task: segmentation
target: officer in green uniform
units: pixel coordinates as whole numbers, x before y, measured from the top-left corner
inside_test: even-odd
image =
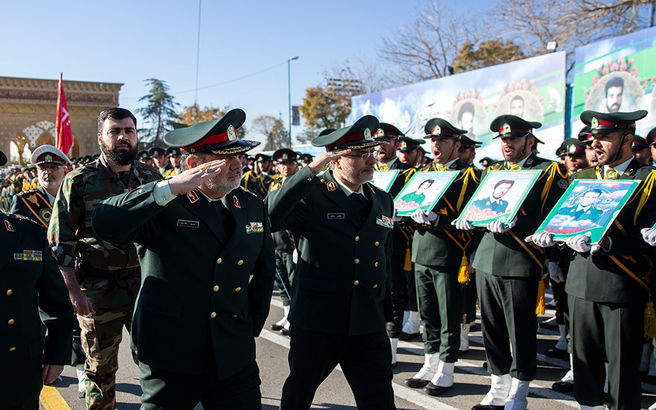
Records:
[[[461,144],[458,155],[461,161],[470,166],[472,166],[475,159],[476,153],[476,149],[480,147],[482,143],[474,140],[465,135],[461,136]]]
[[[0,210],[0,311],[2,315],[3,329],[0,333],[0,361],[3,365],[3,370],[0,374],[0,395],[3,409],[21,409],[30,410],[39,408],[39,396],[43,383],[53,383],[70,361],[73,314],[66,288],[48,245],[44,228],[31,220],[17,215],[9,215]],[[0,167],[6,163],[6,156],[0,150]],[[47,330],[43,340],[41,330],[42,323]]]
[[[420,315],[424,323],[424,346],[425,362],[419,372],[404,382],[411,388],[423,387],[428,394],[438,396],[450,389],[454,383],[454,365],[457,360],[460,341],[460,323],[462,304],[462,286],[459,282],[458,274],[462,264],[467,269],[472,233],[459,231],[451,224],[455,219],[476,189],[480,180],[480,172],[469,166],[459,159],[460,138],[467,131],[456,128],[443,118],[434,118],[425,123],[425,138],[431,140],[431,150],[435,161],[423,171],[441,172],[446,171],[459,171],[459,175],[432,210],[419,209],[412,214],[412,218],[418,225],[415,231],[413,240],[412,259],[415,264],[415,278]]]
[[[545,262],[545,256],[540,248],[524,242],[524,238],[534,232],[568,186],[568,174],[564,165],[537,157],[532,151],[537,143],[532,131],[542,125],[538,122],[530,122],[513,115],[502,115],[492,121],[490,128],[501,140],[501,146],[505,161],[492,165],[488,170],[506,169],[510,170],[539,169],[543,171],[535,184],[526,197],[516,217],[506,225],[498,220],[489,224],[477,250],[473,264],[476,271],[477,292],[480,304],[483,336],[489,369],[492,373],[491,388],[480,404],[473,408],[477,410],[502,408],[505,404],[505,409],[526,409],[529,382],[534,379],[536,370],[536,303],[538,292],[538,281],[542,278]],[[471,230],[471,224],[465,219],[457,222],[458,229]]]
[[[65,154],[55,147],[51,145],[42,145],[34,150],[31,158],[32,164],[36,166],[39,183],[39,187],[35,189],[24,191],[14,197],[11,204],[10,213],[22,215],[31,219],[47,228],[49,223],[52,212],[52,206],[60,186],[71,162]]]
[[[269,187],[273,180],[273,173],[270,173],[272,167],[271,156],[260,153],[255,156],[254,170],[245,172],[242,178],[241,186],[247,190],[253,193],[260,198],[264,199],[269,191]]]
[[[374,140],[385,142],[387,143],[376,147],[376,156],[377,162],[375,166],[375,170],[380,171],[392,170],[397,169],[403,170],[413,167],[409,164],[403,163],[398,159],[397,152],[397,145],[398,139],[405,135],[397,128],[391,124],[380,122],[380,128],[374,133]]]
[[[91,216],[96,205],[106,198],[129,190],[149,182],[163,179],[154,168],[136,162],[137,146],[136,118],[127,110],[120,108],[111,108],[100,113],[98,120],[98,140],[102,154],[100,158],[66,175],[56,199],[48,231],[48,239],[65,281],[80,324],[82,344],[86,354],[86,403],[90,409],[112,409],[116,408],[115,395],[115,375],[118,368],[118,351],[122,336],[123,327],[131,329],[133,307],[140,284],[139,262],[134,244],[116,245],[99,239],[91,227]],[[118,220],[115,225],[123,229],[127,226]]]
[[[390,272],[391,241],[393,206],[391,197],[368,182],[373,176],[375,162],[372,147],[382,143],[370,137],[379,127],[378,119],[366,115],[351,125],[315,139],[312,145],[326,148],[328,152],[288,179],[281,188],[272,192],[266,201],[274,230],[290,229],[298,240],[299,257],[295,275],[289,320],[291,324],[291,342],[289,356],[290,374],[283,387],[281,409],[309,409],[316,389],[339,363],[353,392],[358,409],[394,409],[390,342],[385,330],[386,321],[391,321]],[[316,176],[329,162],[333,168],[320,176]]]
[[[656,202],[645,187],[650,185],[656,177],[652,167],[641,165],[634,156],[631,148],[636,127],[635,122],[645,117],[648,111],[641,110],[634,112],[601,113],[592,111],[584,111],[579,118],[590,127],[594,139],[592,143],[599,162],[597,166],[584,169],[575,175],[575,179],[635,179],[644,181],[599,244],[592,246],[587,236],[579,235],[567,239],[566,245],[574,251],[566,281],[573,352],[574,394],[583,409],[602,409],[606,406],[612,409],[636,409],[641,407],[641,388],[639,370],[643,339],[645,305],[649,295],[648,275],[654,264],[653,250],[641,239],[640,229],[653,224],[656,211]],[[543,234],[533,241],[542,246],[554,245],[549,234]],[[608,394],[604,393],[606,376],[608,380]],[[608,362],[607,370],[603,362]]]
[[[289,330],[290,324],[288,320],[288,316],[290,308],[290,299],[295,265],[293,255],[295,248],[295,242],[290,230],[281,230],[272,233],[274,243],[276,271],[275,282],[280,293],[280,297],[282,302],[284,315],[281,320],[271,325],[272,330],[280,331],[285,335],[289,335]],[[298,158],[300,154],[288,148],[283,148],[274,152],[272,157],[278,172],[273,178],[268,191],[272,192],[280,188],[285,181],[299,170]]]
[[[239,187],[242,171],[239,155],[257,146],[258,142],[238,139],[236,133],[246,118],[242,109],[233,109],[219,119],[171,131],[164,138],[166,144],[184,149],[182,163],[186,170],[179,175],[165,181],[150,183],[106,200],[95,208],[92,225],[101,238],[116,243],[136,243],[143,274],[142,284],[135,309],[132,343],[139,361],[143,409],[193,409],[199,401],[206,409],[261,409],[261,400],[259,372],[255,359],[255,338],[259,335],[269,311],[274,276],[273,247],[266,210],[261,200]]]
[[[418,160],[420,158],[419,154],[420,150],[420,145],[425,144],[426,140],[417,140],[403,135],[397,138],[397,156],[399,161],[413,168],[416,168],[421,165]]]

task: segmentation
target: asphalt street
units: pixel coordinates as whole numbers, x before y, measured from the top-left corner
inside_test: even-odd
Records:
[[[412,376],[423,364],[423,350],[421,341],[399,342],[398,364],[395,370],[393,383],[397,409],[469,409],[480,401],[489,389],[489,373],[482,367],[485,357],[480,330],[477,325],[471,335],[471,349],[461,356],[456,365],[455,386],[443,396],[439,398],[428,396],[423,391],[407,388],[402,381]],[[274,297],[269,318],[265,328],[257,341],[257,357],[262,383],[263,409],[275,409],[279,407],[282,386],[288,373],[287,356],[289,345],[289,338],[270,330],[268,325],[282,318],[282,306],[279,298]],[[537,378],[532,382],[528,400],[530,410],[579,408],[572,396],[555,392],[550,387],[552,383],[562,377],[568,364],[565,360],[551,359],[542,354],[556,342],[556,332],[541,329],[538,344],[538,365]],[[139,386],[138,367],[134,364],[130,353],[127,331],[120,347],[119,368],[117,379],[117,405],[119,409],[138,409],[141,391]],[[317,391],[312,408],[321,409],[356,409],[355,402],[344,376],[338,367],[324,382]],[[43,393],[41,409],[58,408],[85,409],[84,400],[77,397],[77,381],[74,368],[68,366],[55,386],[60,398],[58,405],[53,404],[52,393],[45,400]],[[643,409],[656,401],[656,386],[643,384]],[[547,316],[539,318],[545,320]]]

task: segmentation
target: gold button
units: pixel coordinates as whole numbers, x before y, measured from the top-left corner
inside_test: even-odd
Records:
[[[307,181],[312,181],[312,178],[310,177],[311,178],[307,178]]]
[[[216,262],[217,264],[221,264],[223,260],[221,259],[223,258],[218,258]]]
[[[355,236],[354,240],[357,242],[360,240],[359,236]]]
[[[9,324],[7,325],[12,325],[16,322],[15,321],[12,317],[12,319],[9,319],[7,323]]]
[[[232,315],[233,318],[237,318],[239,316],[235,314]]]
[[[218,292],[220,288],[219,285],[214,285],[213,288],[213,292]]]
[[[359,264],[360,261],[357,257],[354,261],[355,264]]]
[[[238,266],[241,266],[245,263],[244,262],[243,260],[239,260],[237,263]]]
[[[358,281],[360,280],[356,280],[353,282],[354,286],[358,286],[360,282]]]
[[[378,286],[378,284],[374,284],[373,287],[375,290]]]
[[[211,312],[210,316],[212,319],[216,318],[217,314],[216,312]]]
[[[13,346],[9,348],[9,351],[12,352],[16,350],[16,347],[13,347]]]
[[[241,291],[241,287],[236,287],[235,290],[235,292],[240,292]]]
[[[374,244],[375,247],[378,247],[380,244],[379,240],[378,242],[377,240]]]
[[[7,297],[8,296],[11,296],[13,294],[13,290],[12,289],[8,289],[6,292]]]
[[[379,265],[380,264],[376,261],[374,264],[374,267],[378,267]]]

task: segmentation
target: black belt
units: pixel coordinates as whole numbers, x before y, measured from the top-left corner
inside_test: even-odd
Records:
[[[92,268],[88,267],[84,267],[81,272],[86,279],[120,280],[125,279],[132,277],[140,277],[140,268],[138,267],[125,269],[113,270],[105,270]]]

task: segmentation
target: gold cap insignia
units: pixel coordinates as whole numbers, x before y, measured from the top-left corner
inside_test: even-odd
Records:
[[[385,133],[383,129],[381,128],[380,128],[376,131],[375,136],[376,138],[380,138],[385,136]]]
[[[403,141],[401,144],[400,148],[405,150],[406,148],[407,150],[407,142]]]
[[[229,125],[227,132],[228,140],[231,141],[236,139],[236,134],[233,125]]]
[[[575,145],[570,145],[569,149],[569,153],[572,154],[576,153],[576,151],[577,149]]]
[[[284,160],[287,160],[288,159],[288,155],[289,154],[285,153],[282,155],[282,159]]]
[[[364,133],[364,138],[367,139],[371,139],[371,131],[367,128],[365,128]]]
[[[512,131],[511,128],[510,124],[506,123],[504,124],[503,125],[503,133],[510,133]]]
[[[45,162],[52,162],[52,155],[50,154],[46,154],[45,157]]]
[[[432,135],[437,135],[441,134],[441,127],[439,126],[435,126],[431,132]]]
[[[594,116],[591,120],[591,128],[593,129],[597,129],[599,126],[599,120],[595,117]]]

